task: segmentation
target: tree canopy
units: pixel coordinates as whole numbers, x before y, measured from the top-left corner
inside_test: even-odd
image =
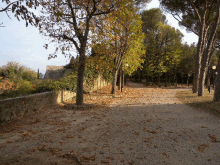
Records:
[[[43,8],[40,26],[40,32],[44,35],[51,37],[51,41],[57,43],[57,47],[55,53],[50,55],[49,59],[50,58],[56,57],[59,51],[66,56],[72,56],[72,51],[76,50],[79,56],[78,78],[77,83],[77,92],[76,105],[83,105],[83,80],[85,67],[86,55],[89,49],[91,42],[93,38],[100,37],[91,33],[101,25],[107,14],[120,10],[123,6],[126,10],[128,6],[136,7],[143,3],[147,2],[147,0],[142,0],[138,1],[130,0],[129,1],[125,0],[90,0],[92,1],[84,0],[77,0],[73,1],[67,0],[61,0],[57,1],[49,0],[41,0],[40,3],[43,7]],[[47,49],[48,44],[44,45]],[[114,26],[112,23],[110,26]]]
[[[38,1],[36,0],[35,1],[31,0],[2,0],[2,7],[1,5],[0,13],[4,13],[3,12],[7,14],[10,19],[9,12],[10,12],[14,14],[14,18],[15,16],[19,22],[21,18],[22,19],[26,21],[26,27],[29,24],[37,26],[39,22],[39,18],[32,12],[31,13],[30,9],[36,9],[39,5]],[[2,27],[3,23],[0,23],[0,27]]]
[[[205,80],[206,75],[209,64],[214,52],[215,48],[216,39],[219,37],[217,31],[219,26],[220,12],[220,0],[188,0],[184,1],[178,0],[160,0],[162,6],[164,10],[170,13],[178,20],[180,25],[182,25],[188,29],[189,31],[193,32],[199,36],[197,47],[197,55],[196,66],[194,76],[193,92],[195,93],[198,92],[198,95],[201,96],[203,95],[203,91]]]

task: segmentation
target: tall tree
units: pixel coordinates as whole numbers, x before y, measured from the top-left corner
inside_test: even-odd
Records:
[[[187,30],[192,32],[199,36],[197,47],[197,55],[196,66],[194,76],[193,91],[194,93],[198,92],[198,95],[201,96],[203,95],[203,89],[205,76],[207,68],[208,61],[210,61],[213,51],[213,45],[215,41],[217,33],[216,34],[216,29],[219,23],[219,14],[220,0],[187,0],[183,1],[179,0],[160,0],[162,5],[165,10],[173,15],[173,17],[179,21],[179,24],[187,28]],[[197,91],[199,87],[199,92]],[[203,64],[201,65],[202,60]]]
[[[190,45],[189,46],[186,42],[185,44],[183,44],[181,48],[182,50],[181,57],[181,61],[179,65],[179,68],[178,68],[181,75],[187,75],[187,84],[189,83],[188,81],[190,76],[192,75],[195,69],[196,52],[196,45],[194,43]]]
[[[115,1],[111,0],[104,1],[100,0],[90,0],[92,1],[84,0],[74,0],[76,1],[68,0],[60,0],[56,1],[52,0],[42,0],[41,3],[43,7],[43,14],[44,14],[41,18],[40,28],[40,32],[44,35],[51,37],[53,39],[52,42],[58,43],[55,53],[50,55],[51,58],[56,57],[59,50],[65,55],[72,55],[67,53],[73,50],[73,45],[74,45],[79,55],[79,62],[78,73],[77,86],[76,105],[83,105],[83,83],[85,66],[86,54],[89,38],[89,33],[91,28],[94,28],[94,24],[98,21],[98,16],[107,14],[111,12],[116,4],[115,5]],[[47,43],[45,46],[48,47]]]
[[[146,53],[145,59],[144,70],[146,75],[154,75],[158,76],[158,80],[160,80],[160,77],[165,71],[166,75],[168,71],[178,64],[181,50],[181,40],[183,36],[181,32],[170,26],[166,24],[166,17],[161,13],[163,12],[159,9],[153,9],[142,12],[142,16],[143,23],[142,26],[143,30],[146,35],[145,39]]]
[[[143,35],[141,27],[142,22],[139,15],[136,14],[136,9],[130,0],[129,4],[127,0],[126,5],[121,3],[121,5],[115,11],[108,15],[103,26],[102,33],[102,38],[98,42],[102,42],[101,47],[106,48],[105,53],[110,55],[114,64],[113,69],[112,93],[115,94],[116,90],[116,86],[117,76],[120,68],[125,70],[127,73],[131,73],[139,67],[141,62],[140,56],[143,55],[143,50],[144,48],[142,43],[143,41]],[[99,48],[95,51],[103,51],[103,48]],[[125,68],[125,64],[128,64],[129,67]]]
[[[161,63],[158,61],[160,56],[160,52],[159,48],[161,48],[157,46],[158,36],[160,32],[158,25],[159,21],[160,22],[163,24],[164,24],[168,21],[166,21],[166,17],[159,8],[154,8],[152,9],[143,11],[141,14],[141,18],[143,22],[142,25],[142,29],[145,34],[144,44],[146,48],[146,54],[144,59],[143,70],[145,76],[147,76],[147,80],[149,81],[149,76],[154,76],[155,73],[153,72],[157,72],[158,69],[155,68],[155,66],[162,66],[158,64]]]
[[[83,105],[83,82],[85,66],[86,55],[86,51],[89,51],[88,47],[92,40],[91,35],[93,30],[102,22],[106,15],[117,9],[122,4],[126,5],[130,3],[130,1],[122,0],[60,0],[56,1],[52,0],[41,0],[41,4],[43,7],[43,14],[44,14],[41,18],[40,32],[44,35],[48,36],[52,38],[52,42],[58,43],[55,53],[50,55],[49,58],[57,57],[57,52],[61,51],[65,56],[72,54],[68,52],[72,51],[75,47],[79,56],[79,62],[78,73],[77,86],[76,105]],[[136,3],[132,0],[132,5],[137,6],[141,3],[148,1],[146,0],[141,0]],[[98,37],[100,36],[94,35],[92,37]],[[48,44],[44,45],[47,49]]]

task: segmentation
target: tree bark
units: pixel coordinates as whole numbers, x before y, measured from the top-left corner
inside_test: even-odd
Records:
[[[79,61],[78,72],[77,85],[76,100],[76,105],[83,105],[83,86],[84,78],[85,62],[85,48],[80,48],[82,49],[80,53]]]
[[[198,44],[197,47],[197,55],[196,62],[196,66],[193,78],[193,93],[197,93],[198,92],[198,88],[200,73],[201,62],[202,56],[202,50],[204,38],[203,39],[204,33],[204,27],[203,27],[200,33],[199,38]]]
[[[211,84],[210,79],[210,65],[207,70],[207,88],[211,85],[210,82]]]
[[[217,67],[217,71],[218,75],[217,73],[215,81],[214,96],[213,101],[215,102],[219,102],[220,100],[220,59],[219,59]]]
[[[203,57],[203,60],[200,73],[199,86],[198,92],[198,96],[202,96],[204,95],[203,91],[204,93],[204,87],[206,75],[208,66],[209,66],[209,62],[211,61],[212,56],[214,52],[214,47],[216,39],[218,24],[219,26],[220,9],[220,4],[218,10],[215,20],[211,33],[209,34],[209,38],[206,48],[205,53]]]
[[[125,79],[123,71],[122,72],[122,88],[124,88],[125,83]]]
[[[112,94],[116,94],[116,87],[117,79],[118,71],[115,67],[113,71],[113,75],[112,88]]]
[[[122,67],[120,67],[119,72],[119,85],[118,90],[121,90],[122,88]]]

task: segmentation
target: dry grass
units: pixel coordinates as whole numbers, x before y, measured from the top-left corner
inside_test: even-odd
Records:
[[[213,101],[214,91],[212,90],[210,94],[207,90],[208,89],[205,89],[204,94],[204,96],[198,96],[198,94],[196,93],[192,93],[192,91],[190,90],[181,91],[177,93],[176,97],[180,99],[183,103],[187,104],[197,109],[220,116],[220,102],[215,102]]]

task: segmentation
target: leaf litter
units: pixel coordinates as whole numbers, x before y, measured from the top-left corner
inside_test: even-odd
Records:
[[[169,116],[161,117],[161,113],[157,113],[159,104],[167,105],[171,116],[173,111],[169,109],[174,105],[182,104],[174,97],[172,93],[166,92],[162,89],[134,88],[125,87],[122,93],[117,90],[118,97],[113,97],[110,92],[112,86],[107,86],[89,96],[85,94],[85,104],[91,105],[95,105],[92,109],[74,110],[70,111],[62,107],[47,109],[43,112],[39,112],[22,118],[22,120],[12,121],[0,131],[1,137],[6,138],[7,143],[0,143],[0,150],[7,145],[7,153],[16,153],[18,149],[26,154],[16,156],[18,156],[15,160],[20,159],[19,162],[24,162],[28,152],[33,157],[42,156],[41,152],[46,154],[47,158],[51,158],[50,164],[77,164],[115,164],[117,162],[127,164],[140,164],[140,160],[145,161],[147,154],[151,163],[156,164],[160,163],[153,159],[152,154],[156,151],[161,153],[160,159],[168,158],[172,159],[172,154],[164,151],[162,146],[164,145],[176,152],[181,153],[182,143],[190,137],[184,134],[180,136],[172,127],[168,127],[164,124],[160,124],[160,122],[168,122]],[[133,112],[134,108],[123,108],[123,106],[130,105],[138,106],[143,105],[143,100],[148,103],[146,108],[151,104],[153,105],[153,112],[157,114],[155,118],[149,110],[151,109],[143,109],[143,113],[141,116],[139,109],[135,109],[135,113]],[[6,133],[11,136],[15,136],[19,132],[19,139],[29,139],[26,141],[21,141],[18,148],[12,147],[17,144],[9,138],[7,139]],[[212,147],[205,143],[201,143],[199,139],[195,139],[194,143],[198,144],[196,149],[201,152],[205,152],[206,147]],[[189,127],[186,131],[192,138],[197,129]],[[209,137],[213,143],[218,143],[219,141],[214,134],[210,134]],[[118,139],[124,139],[124,146],[119,146]],[[109,107],[113,102],[117,102],[117,109]],[[16,164],[16,162],[11,162],[5,156],[3,161],[11,163]],[[108,155],[112,151],[117,159]],[[139,153],[136,158],[131,155],[135,152]],[[30,159],[31,163],[40,163],[35,160]],[[213,156],[205,160],[216,160]],[[174,141],[176,145],[174,149],[171,145]],[[208,127],[204,124],[201,128],[204,129]],[[163,136],[168,133],[171,136]],[[90,99],[94,96],[97,99]],[[142,149],[137,147],[142,145]],[[163,129],[158,130],[159,127]],[[71,152],[73,150],[78,152]],[[72,104],[70,101],[68,104]],[[109,115],[113,115],[111,118]]]

